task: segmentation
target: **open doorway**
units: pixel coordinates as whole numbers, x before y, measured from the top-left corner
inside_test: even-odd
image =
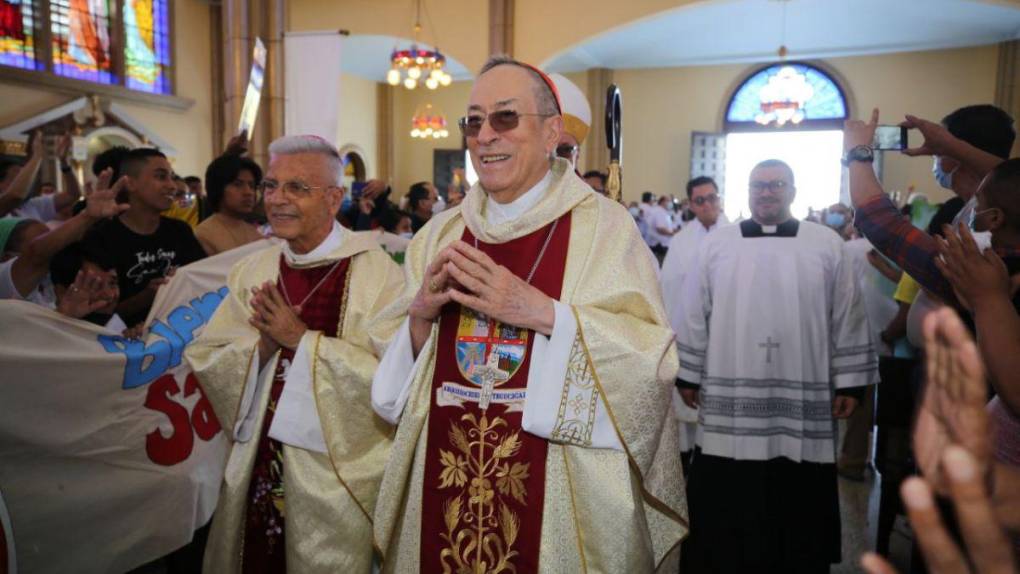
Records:
[[[750,172],[754,165],[765,159],[779,159],[789,164],[795,175],[796,198],[791,208],[794,217],[802,219],[808,215],[809,209],[818,210],[841,201],[842,167],[840,161],[842,153],[842,130],[820,130],[816,131],[786,131],[731,133],[726,136],[725,180],[727,185],[724,201],[724,211],[731,221],[749,217],[748,184]]]

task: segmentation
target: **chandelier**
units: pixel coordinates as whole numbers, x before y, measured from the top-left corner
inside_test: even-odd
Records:
[[[788,123],[798,124],[805,118],[804,107],[814,94],[814,90],[808,82],[805,76],[797,71],[793,66],[786,65],[780,67],[776,73],[768,78],[767,84],[760,89],[760,113],[756,115],[755,121],[760,124],[780,127]],[[773,0],[782,4],[781,43],[778,52],[779,61],[785,61],[787,54],[787,48],[785,44],[786,24],[786,7],[790,0]]]
[[[768,82],[759,92],[761,102],[760,107],[760,112],[755,118],[756,122],[763,125],[774,124],[781,127],[788,122],[799,124],[804,118],[804,107],[806,103],[814,94],[814,90],[807,81],[805,76],[791,66],[782,66],[776,74],[769,77]]]
[[[429,90],[434,90],[441,86],[449,86],[453,78],[443,70],[446,63],[446,57],[436,48],[435,50],[420,48],[417,44],[419,35],[422,30],[421,22],[422,0],[415,0],[416,8],[416,16],[413,35],[414,39],[409,49],[400,50],[395,47],[391,54],[391,67],[387,74],[387,82],[394,87],[402,83],[406,89],[413,90],[418,86],[419,82],[424,83]]]
[[[412,119],[412,127],[410,134],[413,138],[428,139],[438,139],[447,137],[449,133],[447,129],[447,121],[444,114],[437,112],[433,112],[433,108],[431,104],[426,104],[423,108],[419,107]]]

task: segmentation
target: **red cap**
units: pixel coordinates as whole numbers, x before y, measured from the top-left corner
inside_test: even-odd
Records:
[[[554,83],[548,75],[538,68],[530,64],[521,62],[521,64],[537,73],[552,93],[557,107],[557,112],[562,116],[563,105],[559,93]]]

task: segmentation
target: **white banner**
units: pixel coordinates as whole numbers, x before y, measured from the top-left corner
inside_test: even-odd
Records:
[[[226,276],[235,261],[269,244],[261,241],[180,268],[172,280],[159,293],[147,323],[152,328],[144,340],[128,340],[91,323],[67,318],[43,307],[20,301],[0,301],[0,406],[0,491],[8,509],[16,561],[19,572],[124,572],[166,554],[190,542],[194,530],[208,522],[216,505],[228,444],[211,408],[183,360],[183,348],[198,336],[227,292]]]
[[[323,32],[289,32],[284,35],[285,83],[285,135],[315,135],[323,138],[336,146],[337,140],[342,41],[343,37],[336,31]]]

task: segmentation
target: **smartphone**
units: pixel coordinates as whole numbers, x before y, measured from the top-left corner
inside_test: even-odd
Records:
[[[367,182],[361,181],[357,181],[352,183],[351,188],[351,198],[356,201],[361,199],[363,195],[364,188],[366,187]]]
[[[876,127],[873,145],[874,150],[900,150],[907,149],[908,133],[908,128],[903,126],[889,125],[880,125]]]

